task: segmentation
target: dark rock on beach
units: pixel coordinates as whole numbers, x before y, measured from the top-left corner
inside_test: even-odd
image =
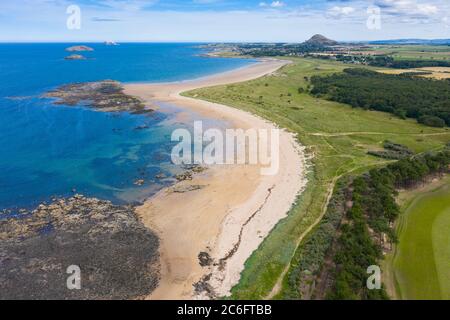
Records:
[[[202,173],[208,169],[199,165],[184,165],[183,168],[185,171],[182,173],[176,175],[175,178],[180,182],[184,181],[188,181],[193,180],[193,176],[196,174],[198,174]]]
[[[0,299],[139,299],[149,294],[157,287],[159,280],[159,241],[156,235],[145,227],[137,218],[133,208],[129,206],[116,206],[107,201],[87,198],[76,194],[73,198],[54,200],[50,205],[41,205],[31,212],[22,210],[22,214],[18,217],[0,220]],[[81,273],[81,289],[68,290],[67,281],[71,274],[67,274],[67,269],[71,266],[79,266]]]
[[[200,185],[186,185],[184,186],[177,186],[172,189],[172,192],[177,193],[188,193],[194,191],[200,190],[204,188],[204,186]]]
[[[153,111],[154,110],[147,109],[144,103],[138,98],[125,94],[123,88],[119,82],[111,80],[103,80],[105,81],[96,82],[80,83],[64,85],[45,94],[44,98],[58,98],[54,103],[58,105],[70,105],[68,106],[84,105],[92,107],[99,111],[108,112],[129,112],[135,114],[145,114]]]
[[[180,174],[177,174],[175,177],[179,182],[184,181],[185,181],[193,180],[193,173],[191,171],[187,171]]]
[[[211,266],[214,262],[209,253],[205,252],[200,252],[200,254],[198,256],[200,266],[203,267]]]

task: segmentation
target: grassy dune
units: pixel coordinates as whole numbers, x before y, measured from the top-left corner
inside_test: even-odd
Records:
[[[403,299],[450,299],[450,187],[450,177],[446,178],[424,189],[415,190],[401,193],[400,198],[403,203],[401,216],[398,227],[398,231],[400,242],[393,254],[387,257],[388,272],[392,287],[397,297]]]
[[[387,161],[367,155],[367,151],[382,148],[384,140],[390,140],[407,146],[418,153],[433,149],[440,149],[450,138],[450,132],[444,129],[439,129],[422,126],[411,120],[402,120],[386,113],[353,109],[346,105],[314,98],[308,94],[299,92],[299,88],[308,88],[308,78],[314,75],[338,72],[349,66],[330,61],[293,58],[293,64],[285,67],[275,75],[244,83],[197,90],[187,93],[187,95],[245,110],[264,117],[297,134],[301,143],[308,147],[308,153],[312,156],[308,187],[292,208],[289,217],[280,222],[271,234],[248,260],[240,282],[233,290],[233,298],[242,299],[259,299],[277,297],[283,297],[283,293],[290,286],[286,280],[290,272],[291,264],[305,236],[319,223],[325,212],[334,187],[339,178],[351,173],[363,172],[372,167],[386,164]]]

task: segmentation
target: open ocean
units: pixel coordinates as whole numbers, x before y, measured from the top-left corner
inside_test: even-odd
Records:
[[[170,164],[170,152],[174,144],[169,141],[176,122],[170,121],[175,115],[159,112],[149,115],[133,115],[125,113],[111,114],[100,112],[84,107],[54,106],[50,100],[39,97],[45,92],[63,84],[111,79],[123,82],[165,82],[192,79],[241,67],[254,62],[250,60],[201,57],[202,50],[195,44],[123,44],[116,46],[82,43],[96,49],[92,52],[81,52],[89,60],[67,61],[63,58],[71,54],[64,49],[75,44],[0,44],[0,209],[30,208],[53,197],[69,196],[76,192],[87,196],[110,200],[119,204],[140,202],[174,181],[173,176],[177,169]],[[162,172],[169,178],[160,181],[154,177]],[[146,181],[144,186],[137,186],[133,183],[141,178]],[[144,130],[135,130],[142,125],[149,126]]]

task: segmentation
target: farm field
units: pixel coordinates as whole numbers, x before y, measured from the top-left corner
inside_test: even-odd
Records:
[[[430,74],[428,74],[419,75],[420,77],[431,78],[440,80],[445,79],[449,79],[450,77],[450,68],[448,67],[424,67],[424,68],[402,69],[388,69],[376,70],[379,72],[387,74],[400,74],[412,72],[425,72]]]
[[[439,181],[435,181],[429,185],[416,190],[400,192],[399,200],[402,205],[402,214],[398,223],[397,230],[400,242],[393,252],[387,256],[386,261],[387,285],[392,296],[401,299],[416,300],[443,299],[450,300],[450,241],[450,194],[450,176]]]
[[[275,74],[267,77],[244,83],[198,90],[186,93],[186,95],[239,108],[261,116],[297,134],[300,141],[307,149],[312,158],[308,186],[291,210],[289,217],[280,222],[271,234],[254,254],[248,260],[240,282],[233,290],[233,299],[246,299],[283,298],[285,291],[289,290],[289,274],[295,266],[291,264],[308,233],[316,227],[325,213],[334,188],[338,180],[346,175],[361,173],[371,168],[389,163],[390,161],[367,155],[368,151],[381,149],[384,141],[388,140],[405,145],[415,152],[420,153],[430,150],[440,150],[450,139],[450,131],[420,125],[414,120],[403,120],[386,113],[354,109],[347,105],[315,98],[306,93],[310,77],[314,75],[324,75],[341,71],[350,65],[324,60],[297,58],[290,58],[293,62]]]
[[[410,45],[382,45],[369,49],[372,51],[377,52],[380,54],[392,55],[396,60],[450,60],[450,54],[448,46]]]

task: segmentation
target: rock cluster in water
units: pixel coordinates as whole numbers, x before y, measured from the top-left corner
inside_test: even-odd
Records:
[[[106,80],[102,81],[96,82],[79,83],[64,85],[45,94],[44,97],[49,98],[58,98],[54,103],[60,105],[64,105],[75,106],[80,104],[92,107],[99,111],[108,112],[128,112],[136,114],[142,114],[152,112],[152,110],[147,108],[141,100],[135,97],[125,94],[123,88],[119,82],[111,80]]]
[[[77,195],[69,199],[56,199],[49,205],[41,205],[33,211],[20,210],[20,216],[0,219],[0,299],[129,299],[138,298],[148,295],[157,287],[159,280],[159,241],[156,235],[145,227],[135,215],[134,209],[130,206],[115,206],[109,202]],[[81,290],[68,290],[67,280],[71,275],[66,272],[70,266],[78,266],[81,272]]]

